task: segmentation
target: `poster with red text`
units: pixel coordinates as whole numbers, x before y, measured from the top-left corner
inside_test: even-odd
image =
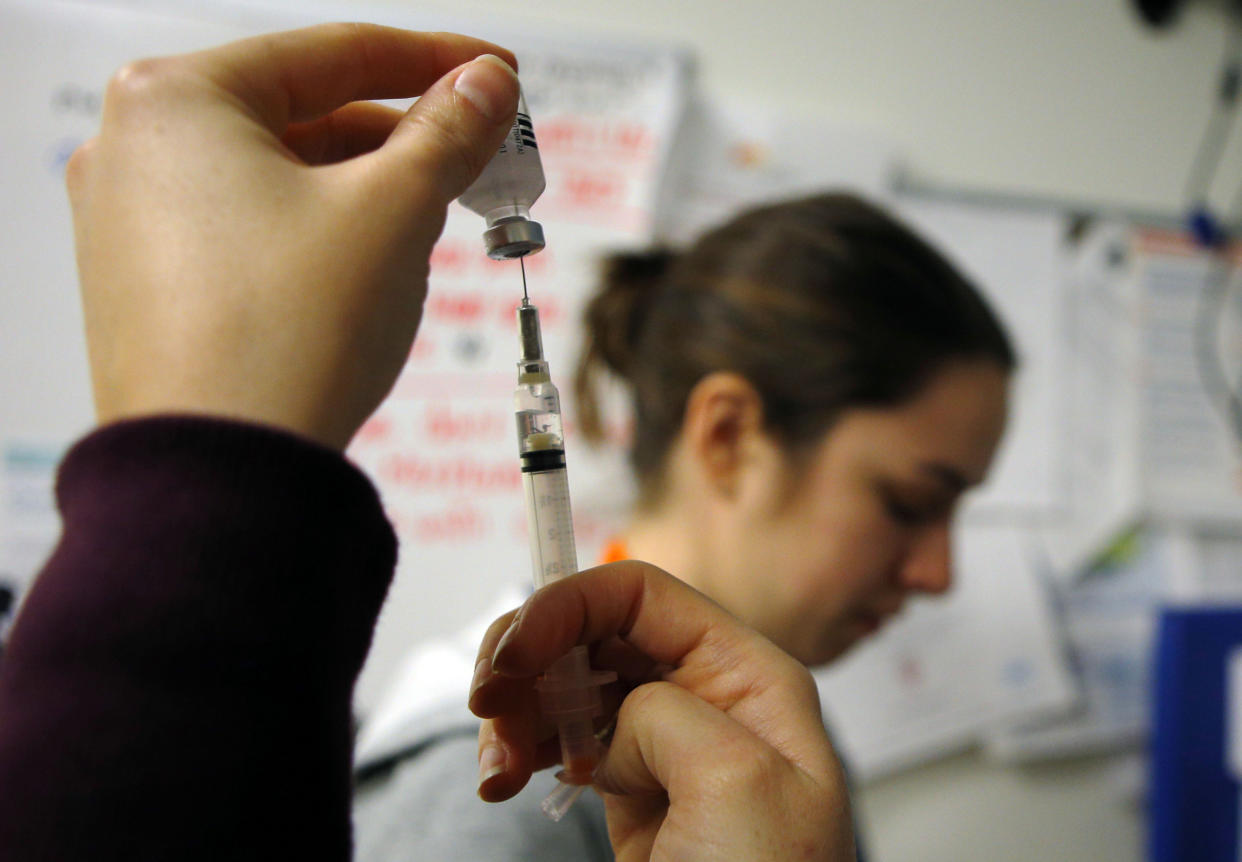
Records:
[[[483,252],[484,219],[455,204],[433,256],[423,320],[410,360],[388,400],[361,432],[348,453],[375,481],[401,541],[402,557],[358,696],[363,707],[413,643],[429,635],[445,635],[469,621],[503,589],[530,583],[530,559],[512,402],[518,354],[515,310],[523,295],[519,261],[492,261]],[[628,478],[617,447],[600,453],[582,444],[576,432],[572,385],[581,334],[581,311],[596,283],[600,258],[609,251],[645,245],[651,235],[657,191],[685,99],[689,58],[673,50],[601,45],[517,45],[521,77],[547,182],[546,190],[530,211],[545,230],[547,249],[524,260],[531,302],[538,307],[552,378],[560,389],[567,428],[567,457],[580,564],[590,566],[629,502]],[[614,439],[624,437],[624,418],[613,411]]]

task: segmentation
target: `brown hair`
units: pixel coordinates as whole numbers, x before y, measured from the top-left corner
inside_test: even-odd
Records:
[[[602,284],[585,311],[587,335],[574,384],[581,424],[588,440],[603,436],[596,391],[599,373],[608,369],[629,384],[632,393],[635,425],[631,458],[646,503],[658,496],[658,476],[668,450],[680,430],[686,403],[694,384],[713,371],[733,371],[752,383],[763,400],[765,426],[792,452],[820,438],[845,408],[864,406],[896,406],[912,396],[950,360],[986,358],[1008,371],[1016,365],[1015,353],[1001,324],[977,289],[936,250],[882,210],[849,194],[824,194],[750,209],[707,233],[681,253],[664,249],[615,255],[605,261]]]

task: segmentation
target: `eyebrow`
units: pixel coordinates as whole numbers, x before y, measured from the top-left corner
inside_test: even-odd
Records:
[[[935,478],[954,492],[961,492],[976,484],[968,479],[963,473],[954,467],[940,462],[922,462],[919,466],[923,472]]]

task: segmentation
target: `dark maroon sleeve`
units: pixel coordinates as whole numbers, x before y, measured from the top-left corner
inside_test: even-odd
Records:
[[[119,423],[96,431],[73,447],[61,466],[57,492],[65,532],[27,597],[0,663],[0,860],[344,860],[350,857],[351,694],[395,565],[396,542],[371,483],[338,453],[275,429],[205,418],[164,417]]]

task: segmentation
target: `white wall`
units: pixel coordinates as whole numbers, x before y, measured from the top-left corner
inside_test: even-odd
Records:
[[[603,33],[674,41],[690,46],[699,58],[702,86],[712,98],[813,113],[882,132],[895,142],[917,178],[961,188],[1034,193],[1165,211],[1180,211],[1183,185],[1214,95],[1217,69],[1224,47],[1223,14],[1217,2],[1194,0],[1173,30],[1156,32],[1142,24],[1126,0],[780,0],[688,0],[543,0],[525,5],[486,0],[387,0],[388,5],[435,10],[471,21],[485,34],[500,17],[566,33]],[[1232,144],[1213,200],[1222,207],[1242,182],[1242,141]]]

